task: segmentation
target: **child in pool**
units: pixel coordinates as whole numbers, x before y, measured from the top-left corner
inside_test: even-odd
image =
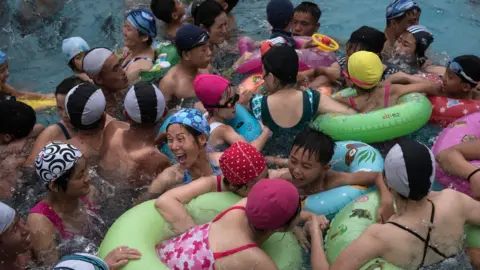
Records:
[[[279,166],[287,166],[289,169],[280,169],[277,173],[281,173],[280,178],[287,179],[295,185],[299,190],[301,195],[307,196],[342,186],[347,185],[376,186],[381,196],[381,205],[377,212],[377,220],[381,221],[386,220],[393,214],[393,209],[392,198],[385,185],[381,172],[373,172],[361,171],[353,173],[339,172],[330,170],[331,166],[331,162],[335,149],[335,142],[331,137],[319,131],[314,130],[310,128],[306,128],[295,137],[288,159],[274,158],[270,157],[266,159],[271,163],[273,162]]]
[[[153,13],[157,19],[162,21],[165,25],[164,28],[165,34],[165,39],[172,41],[174,40],[177,31],[183,24],[183,20],[185,13],[185,6],[181,1],[177,0],[152,0],[150,7]]]
[[[201,74],[196,77],[193,83],[195,92],[201,102],[207,111],[207,118],[209,122],[211,131],[210,132],[209,143],[214,149],[223,151],[222,146],[227,146],[239,141],[246,141],[244,137],[236,132],[231,126],[225,124],[225,120],[234,118],[236,113],[236,103],[239,99],[239,95],[235,91],[230,82],[224,78],[220,76],[208,74]],[[263,130],[260,136],[250,143],[258,150],[262,150],[271,133],[268,127],[263,126]]]
[[[336,99],[341,102],[349,105],[354,109],[362,113],[389,107],[397,104],[399,97],[412,92],[418,92],[433,95],[439,95],[441,91],[441,85],[425,80],[411,81],[406,84],[389,84],[395,82],[393,79],[384,83],[380,83],[381,78],[384,71],[384,67],[378,55],[370,52],[363,51],[359,51],[350,56],[348,62],[348,72],[344,73],[348,85],[357,90],[358,96],[347,98],[339,95]]]
[[[8,63],[7,56],[4,52],[0,51],[0,97],[3,95],[17,97],[15,98],[32,99],[38,99],[53,98],[53,94],[47,94],[47,95],[29,92],[22,91],[18,91],[8,84],[7,85],[6,81],[9,76],[9,67]]]
[[[82,67],[82,63],[86,52],[90,49],[88,45],[85,40],[80,37],[72,37],[63,40],[62,45],[62,51],[66,57],[68,62],[68,66],[70,67],[74,74],[74,76],[86,81],[93,83],[93,82],[83,70]]]

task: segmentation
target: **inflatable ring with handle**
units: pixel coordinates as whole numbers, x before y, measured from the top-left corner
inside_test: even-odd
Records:
[[[312,34],[312,39],[317,45],[318,49],[319,49],[326,52],[334,52],[338,50],[339,48],[339,44],[333,39],[325,35],[319,34],[318,33],[313,35]]]

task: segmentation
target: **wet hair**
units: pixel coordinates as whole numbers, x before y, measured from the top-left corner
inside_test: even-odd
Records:
[[[32,130],[36,123],[36,115],[34,109],[28,105],[24,103],[18,101],[10,100],[0,101],[0,133],[7,134],[12,136],[16,139],[20,139],[28,136],[28,135]]]
[[[74,166],[68,170],[62,175],[53,181],[53,185],[58,187],[64,192],[66,192],[68,189],[68,182],[70,177],[71,177],[74,170],[75,166]],[[49,183],[48,183],[44,186],[46,186],[46,189],[50,191]]]
[[[55,96],[59,95],[67,95],[70,90],[76,86],[82,83],[84,83],[84,81],[78,77],[74,76],[72,76],[65,79],[56,87]]]
[[[202,25],[208,29],[214,24],[216,18],[223,13],[227,13],[226,12],[220,4],[214,0],[206,0],[206,1],[200,4],[195,10],[194,18],[195,24],[195,25],[199,26]]]
[[[296,8],[295,6],[294,12],[307,13],[311,14],[315,22],[318,23],[321,17],[322,13],[318,5],[312,2],[307,1],[303,1],[305,2],[301,2]]]
[[[297,146],[297,151],[303,147],[303,152],[308,152],[310,158],[313,154],[316,160],[320,163],[324,165],[328,164],[331,160],[334,154],[335,148],[335,143],[332,137],[320,131],[315,130],[309,127],[298,133],[293,142],[292,149]]]
[[[464,55],[456,57],[452,60],[458,63],[459,63],[465,73],[475,81],[480,81],[480,59],[478,56],[472,55]],[[461,76],[457,75],[457,76],[461,78],[462,82],[467,83],[475,89],[476,85],[470,82]]]
[[[238,4],[239,0],[225,0],[225,1],[228,5],[227,9],[226,10],[225,9],[226,13],[230,13],[233,8]]]
[[[418,8],[414,8],[412,9],[407,11],[401,16],[395,18],[389,19],[387,19],[387,27],[390,26],[392,21],[399,21],[403,20],[406,16],[412,15],[413,13],[417,12],[421,13],[421,10]]]
[[[150,8],[155,17],[165,23],[171,23],[173,19],[172,15],[175,11],[175,0],[151,0]]]
[[[76,56],[72,58],[67,64],[73,72],[79,72],[77,73],[83,72],[77,68],[74,64],[74,61]]]
[[[246,187],[249,183],[243,184],[239,184],[235,185],[230,183],[224,175],[223,182],[223,184],[227,187],[228,191],[235,192],[241,189]]]
[[[386,38],[385,34],[377,29],[367,26],[363,26],[353,32],[347,42],[347,48],[351,46],[356,46],[357,51],[368,51],[376,54],[380,56],[383,49]]]

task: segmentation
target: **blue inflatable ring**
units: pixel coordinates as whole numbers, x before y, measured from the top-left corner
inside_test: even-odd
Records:
[[[367,144],[357,141],[340,141],[336,143],[336,149],[331,162],[332,170],[337,171],[353,173],[359,171],[366,171],[379,172],[383,171],[384,160],[378,150]],[[343,186],[337,188],[308,196],[304,203],[304,209],[319,215],[324,215],[330,220],[342,209],[349,203],[364,194],[375,189],[374,187],[352,186]]]

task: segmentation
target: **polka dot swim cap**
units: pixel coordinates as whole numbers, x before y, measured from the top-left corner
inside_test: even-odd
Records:
[[[222,172],[229,183],[236,185],[246,184],[252,181],[256,178],[260,176],[266,167],[266,162],[261,153],[256,150],[257,149],[248,143],[240,141],[233,144],[224,152],[219,161]]]

